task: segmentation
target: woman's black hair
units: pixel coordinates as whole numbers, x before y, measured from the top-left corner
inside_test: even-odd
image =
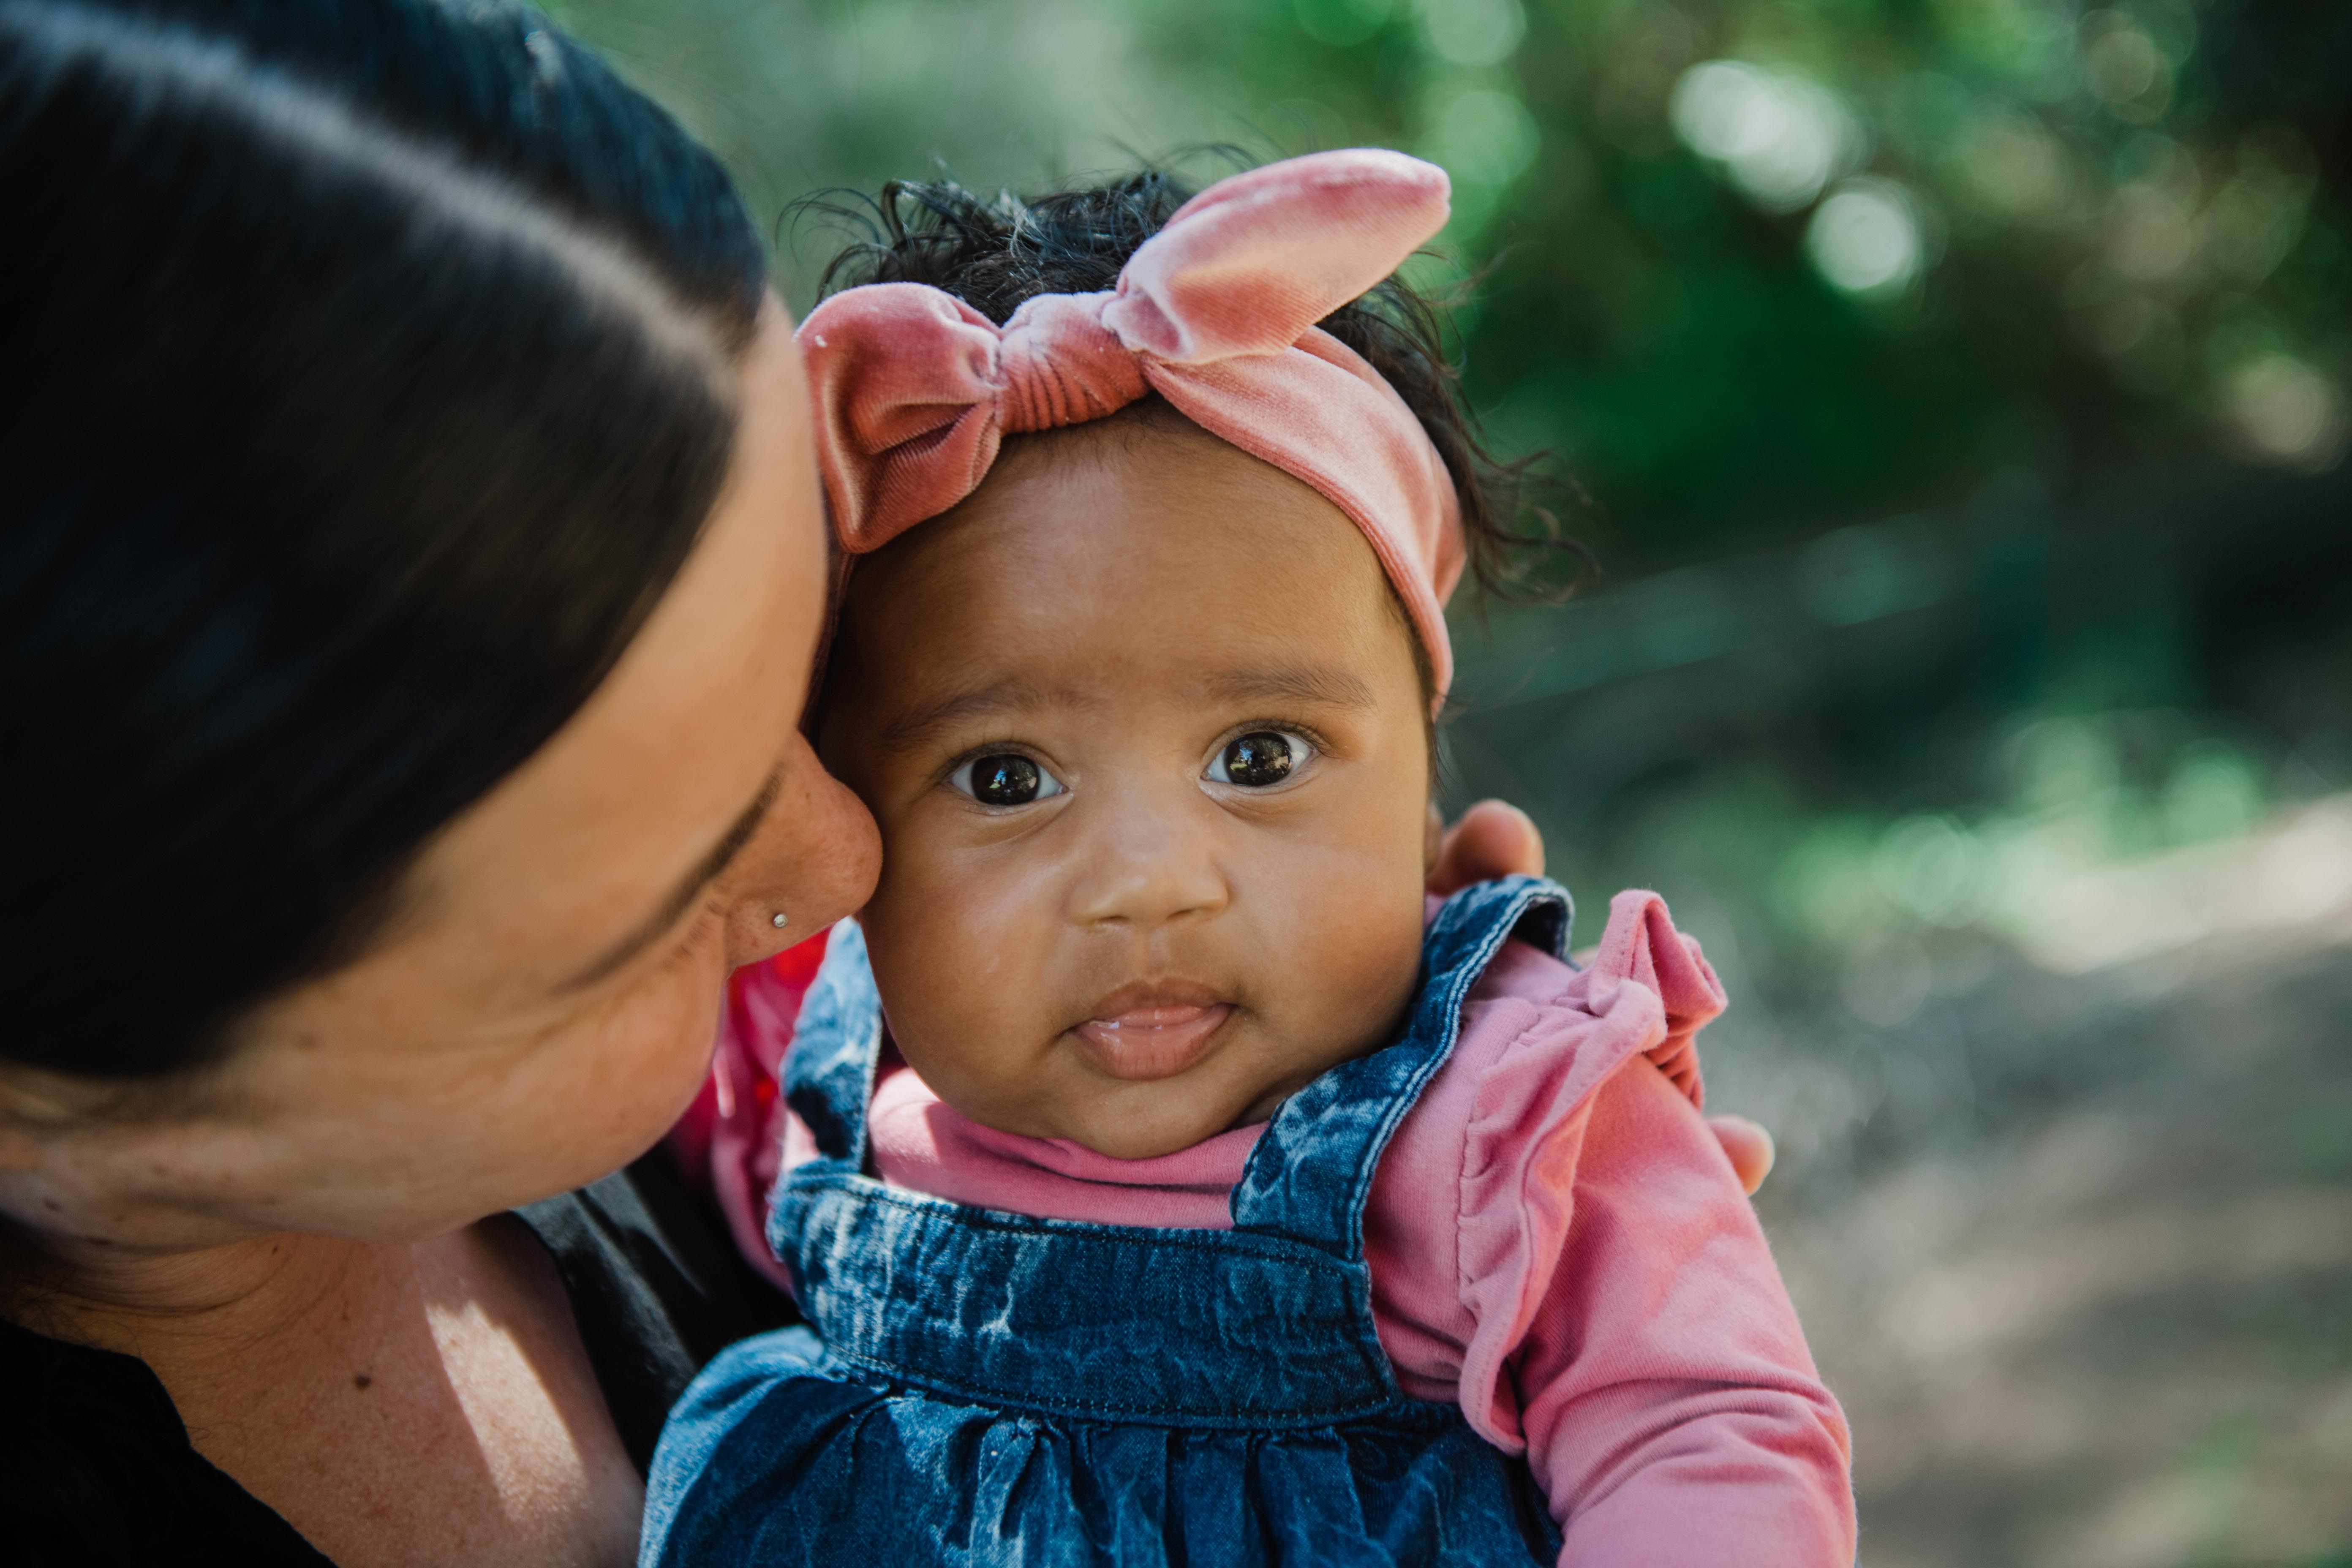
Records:
[[[987,199],[950,181],[887,183],[874,198],[833,194],[803,202],[802,210],[864,229],[869,237],[841,250],[822,274],[823,291],[869,283],[909,280],[950,292],[1001,326],[1024,302],[1039,294],[1110,290],[1125,263],[1195,192],[1168,169],[1148,165],[1121,178],[1027,198],[1003,193]],[[1318,325],[1366,360],[1407,403],[1437,448],[1454,482],[1465,527],[1468,573],[1481,590],[1513,596],[1530,587],[1536,552],[1569,551],[1583,563],[1582,548],[1560,539],[1553,515],[1526,501],[1542,456],[1506,463],[1491,455],[1460,392],[1458,374],[1444,351],[1439,304],[1394,275],[1323,320]]]
[[[721,168],[677,124],[532,10],[487,0],[0,0],[0,193],[11,237],[0,251],[0,1058],[93,1078],[152,1075],[215,1056],[257,1005],[349,959],[382,927],[423,844],[547,741],[598,685],[677,574],[713,506],[734,447],[736,363],[754,335],[767,276],[762,245]]]

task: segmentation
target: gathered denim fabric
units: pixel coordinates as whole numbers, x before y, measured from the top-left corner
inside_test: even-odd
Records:
[[[1447,901],[1427,931],[1420,986],[1398,1041],[1326,1073],[1283,1104],[1253,1150],[1233,1197],[1231,1232],[1125,1227],[1012,1215],[891,1188],[865,1175],[866,1126],[883,1024],[860,933],[845,922],[805,1004],[783,1074],[789,1103],[814,1133],[820,1155],[788,1173],[775,1195],[768,1240],[793,1275],[808,1324],[740,1342],[709,1365],[674,1411],[653,1465],[640,1564],[998,1565],[1550,1563],[1560,1541],[1528,1466],[1478,1438],[1455,1405],[1402,1394],[1376,1335],[1362,1244],[1362,1212],[1381,1150],[1454,1043],[1465,995],[1513,931],[1559,955],[1571,908],[1557,884],[1517,877],[1473,888]]]

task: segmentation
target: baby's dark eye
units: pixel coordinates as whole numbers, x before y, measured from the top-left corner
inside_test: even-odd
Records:
[[[1247,733],[1230,741],[1211,763],[1207,774],[1213,781],[1250,788],[1265,788],[1282,784],[1296,774],[1313,754],[1313,746],[1302,737],[1291,732],[1265,731]]]
[[[959,766],[950,780],[957,788],[981,804],[992,806],[1018,806],[1063,794],[1066,786],[1033,759],[1020,753],[993,753],[975,758]]]

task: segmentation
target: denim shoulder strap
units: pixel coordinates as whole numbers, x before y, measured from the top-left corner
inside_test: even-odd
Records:
[[[820,1158],[803,1168],[813,1174],[834,1167],[853,1174],[862,1169],[866,1154],[866,1125],[881,1035],[882,1013],[861,930],[855,921],[844,919],[832,929],[823,963],[803,1003],[782,1071],[785,1102],[812,1132]]]
[[[1472,886],[1447,900],[1425,932],[1421,979],[1397,1042],[1328,1071],[1284,1103],[1255,1147],[1231,1199],[1234,1229],[1277,1235],[1319,1247],[1351,1262],[1361,1258],[1362,1211],[1380,1157],[1393,1131],[1454,1047],[1465,998],[1505,941],[1515,932],[1556,957],[1563,957],[1573,907],[1566,889],[1544,879],[1515,877]]]

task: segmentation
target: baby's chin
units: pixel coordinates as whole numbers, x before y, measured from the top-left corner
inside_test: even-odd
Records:
[[[1113,1159],[1134,1161],[1176,1153],[1233,1130],[1267,1121],[1298,1084],[1255,1084],[1190,1091],[1165,1082],[1150,1086],[1149,1113],[1139,1115],[1134,1102],[1146,1097],[1138,1091],[1105,1095],[1094,1102],[1064,1107],[1055,1118],[1056,1136]]]
[[[1205,1142],[1239,1122],[1224,1126],[1208,1125],[1197,1132],[1136,1131],[1130,1129],[1090,1126],[1059,1135],[1106,1157],[1124,1161],[1141,1161],[1175,1153]]]

